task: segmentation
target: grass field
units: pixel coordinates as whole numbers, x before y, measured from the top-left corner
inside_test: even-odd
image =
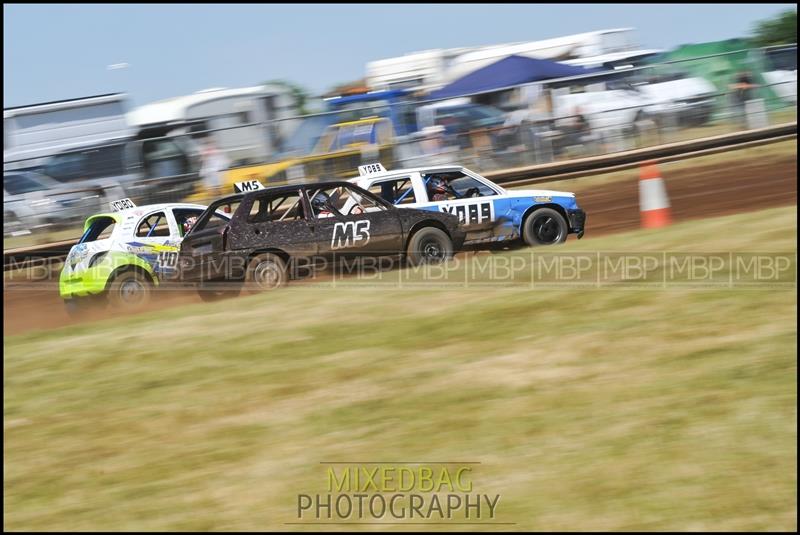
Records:
[[[496,520],[515,524],[492,529],[571,530],[791,530],[797,529],[797,383],[796,288],[584,288],[530,289],[524,281],[510,287],[449,288],[434,283],[426,287],[299,285],[272,294],[244,297],[215,304],[188,305],[145,315],[4,338],[4,528],[12,530],[286,530],[296,520],[297,495],[326,492],[324,461],[475,461],[474,492],[501,495]],[[599,238],[567,242],[561,252],[632,251],[796,252],[796,206]],[[499,254],[528,259],[528,250]]]

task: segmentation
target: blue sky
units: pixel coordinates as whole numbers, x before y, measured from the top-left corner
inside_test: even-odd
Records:
[[[158,5],[17,5],[4,5],[4,107],[125,90],[136,105],[211,87],[242,87],[277,78],[292,79],[315,93],[364,76],[365,62],[419,50],[543,39],[574,33],[620,27],[635,27],[642,48],[669,48],[685,43],[717,40],[747,35],[756,21],[783,11],[793,4],[695,4],[673,5],[619,4],[528,4],[451,4],[231,5]],[[129,63],[126,69],[107,70],[108,64]]]

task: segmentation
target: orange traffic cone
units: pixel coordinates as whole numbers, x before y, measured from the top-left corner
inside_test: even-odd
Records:
[[[670,205],[665,186],[655,161],[650,161],[642,164],[640,173],[639,190],[639,195],[641,219],[642,228],[657,228],[671,224],[671,214]]]

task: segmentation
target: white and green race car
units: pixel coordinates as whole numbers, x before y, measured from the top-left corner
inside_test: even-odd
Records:
[[[206,209],[204,205],[179,203],[155,204],[136,207],[128,198],[110,203],[112,211],[89,216],[84,225],[84,232],[78,243],[71,248],[60,275],[59,291],[69,313],[79,312],[82,306],[98,299],[119,307],[141,307],[149,301],[153,288],[176,274],[176,260],[180,243],[193,222]],[[220,217],[229,218],[228,214],[218,213]]]

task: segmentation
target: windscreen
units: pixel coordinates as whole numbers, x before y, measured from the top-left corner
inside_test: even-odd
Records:
[[[219,200],[212,204],[206,211],[202,213],[198,220],[187,234],[187,236],[195,232],[223,227],[229,223],[230,219],[238,208],[241,203],[243,196]]]

